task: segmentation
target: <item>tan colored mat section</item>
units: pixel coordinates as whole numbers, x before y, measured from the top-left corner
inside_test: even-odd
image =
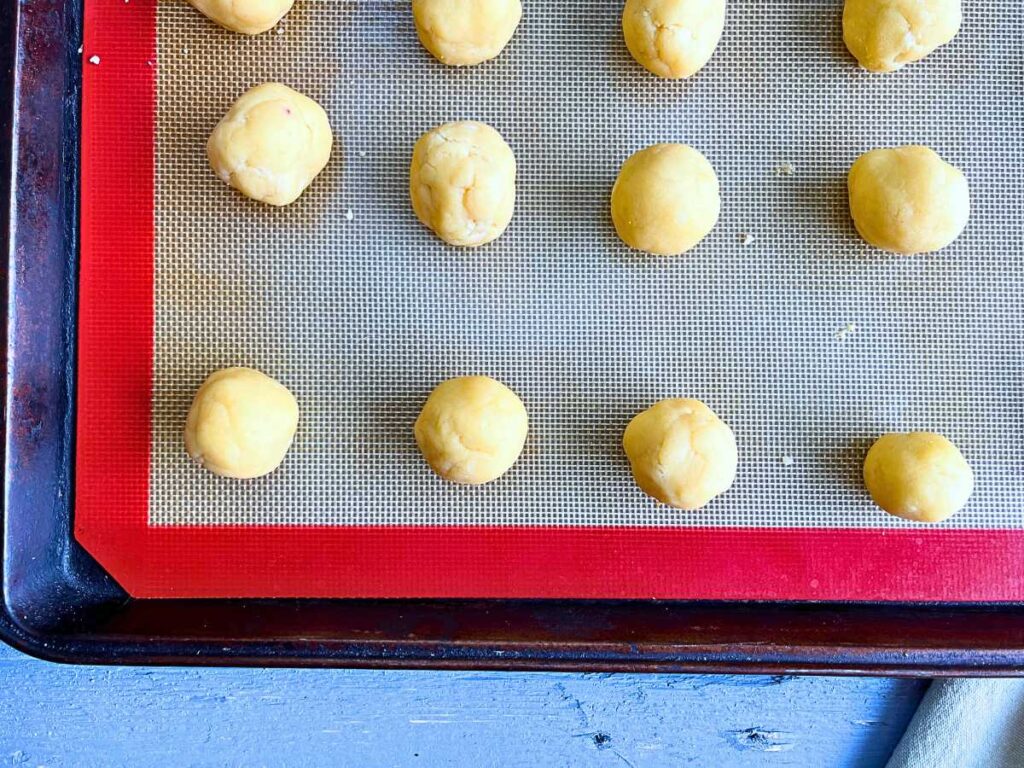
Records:
[[[904,526],[874,509],[860,488],[860,461],[872,437],[885,430],[924,428],[943,432],[959,444],[978,472],[978,490],[968,509],[946,525],[1020,528],[1024,494],[1021,308],[1024,295],[1022,17],[1017,0],[969,4],[964,32],[949,47],[895,75],[874,77],[858,70],[841,45],[839,1],[730,2],[725,37],[710,65],[690,82],[659,82],[633,63],[621,42],[617,1],[530,2],[520,32],[500,60],[468,70],[445,69],[419,48],[406,2],[299,0],[279,33],[247,38],[217,29],[182,1],[160,5],[156,337],[151,519],[154,524],[514,524]],[[205,138],[232,101],[249,86],[278,79],[312,96],[326,107],[338,140],[331,164],[299,202],[282,211],[247,201],[217,181],[205,163]],[[466,252],[443,246],[416,222],[407,199],[407,165],[416,136],[433,125],[456,118],[482,119],[500,129],[517,154],[520,166],[518,211],[507,236],[485,248]],[[864,149],[903,143],[927,143],[967,172],[976,207],[966,235],[940,255],[903,259],[874,252],[858,240],[846,212],[845,170]],[[231,363],[258,366],[293,388],[303,412],[299,436],[281,472],[253,483],[226,482],[189,465],[179,437],[191,396],[208,371]],[[606,209],[619,165],[634,149],[666,139],[691,143],[707,155],[721,176],[724,209],[718,227],[698,249],[681,259],[654,259],[631,253],[616,240]],[[734,427],[742,462],[734,490],[701,512],[688,514],[655,507],[633,487],[620,446],[621,430],[636,411],[669,394],[698,396]],[[522,394],[532,417],[531,434],[522,460],[502,481],[478,490],[449,487],[431,476],[416,451],[411,426],[426,394],[443,377],[478,372],[494,375]]]

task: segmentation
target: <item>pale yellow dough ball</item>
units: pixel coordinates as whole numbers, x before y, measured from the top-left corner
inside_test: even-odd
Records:
[[[512,38],[520,22],[523,8],[519,0],[413,0],[412,7],[418,35],[425,48],[440,61],[448,65],[461,66],[477,64],[497,57]]]
[[[889,72],[899,69],[908,63],[922,59],[940,46],[949,42],[959,31],[962,19],[961,0],[846,0],[843,17],[844,40],[849,50],[864,68],[876,72]]]
[[[700,152],[688,146],[679,144],[659,144],[638,152],[629,158],[622,167],[611,194],[611,215],[619,237],[632,248],[659,255],[681,255],[696,246],[716,225],[720,210],[719,182],[712,166]]]
[[[317,103],[297,91],[278,83],[267,83],[252,88],[235,102],[210,136],[207,148],[210,163],[218,177],[250,198],[277,206],[287,205],[297,199],[326,165],[330,157],[333,139],[327,115]]]
[[[896,148],[873,150],[860,157],[851,168],[848,180],[850,209],[856,228],[865,241],[883,250],[906,254],[926,253],[940,250],[955,240],[965,228],[970,215],[970,191],[964,175],[929,148],[921,146],[905,146]]]
[[[941,522],[953,515],[965,505],[973,491],[974,477],[970,466],[955,445],[941,435],[927,432],[886,434],[875,442],[866,456],[863,469],[865,485],[877,505],[890,514],[913,521],[924,522]]]
[[[217,475],[245,479],[266,475],[278,467],[292,443],[300,414],[297,403],[291,392],[277,381],[254,369],[236,367],[220,370],[210,375],[197,392],[187,418],[184,437],[187,452],[195,460]]]
[[[417,443],[427,462],[436,473],[447,480],[461,484],[478,485],[492,481],[504,474],[515,462],[523,449],[528,429],[527,412],[521,400],[512,390],[494,379],[483,376],[469,376],[451,379],[440,384],[429,396],[415,424],[414,431]]]
[[[232,31],[251,35],[260,34],[272,28],[286,15],[293,5],[294,0],[188,0],[192,5],[216,23]]]
[[[671,79],[686,78],[696,73],[710,60],[721,38],[725,21],[726,0],[627,0],[622,17],[622,26],[626,45],[634,59],[645,68],[659,77]]]
[[[512,150],[496,130],[481,122],[456,122],[437,127],[422,136],[415,145],[410,172],[410,193],[413,208],[419,220],[445,241],[453,245],[469,247],[479,246],[498,238],[510,224],[514,212],[516,193],[516,161]]]
[[[623,446],[632,468],[633,477],[641,490],[663,503],[685,510],[699,509],[731,487],[735,478],[738,460],[736,442],[732,431],[705,403],[692,399],[668,399],[659,402],[634,418],[626,428],[623,438]]]

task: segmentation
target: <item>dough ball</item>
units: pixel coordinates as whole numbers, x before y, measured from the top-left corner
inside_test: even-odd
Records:
[[[953,515],[965,505],[973,490],[974,479],[972,470],[956,446],[940,434],[924,432],[886,434],[876,441],[867,454],[863,469],[865,485],[877,505],[892,515],[918,522],[941,522]]]
[[[186,450],[190,456],[215,474],[227,477],[248,479],[267,475],[279,466],[291,444],[296,431],[299,415],[298,405],[292,393],[277,381],[254,369],[236,367],[220,370],[210,375],[197,392],[188,415],[184,435]]]
[[[958,169],[942,160],[934,151],[922,146],[907,146],[891,149],[876,149],[861,156],[851,168],[848,181],[851,214],[858,232],[869,243],[883,250],[911,254],[937,251],[953,242],[965,228],[970,214],[970,194],[966,179]]]
[[[326,165],[331,153],[333,138],[326,113],[317,103],[287,86],[276,83],[267,83],[251,89],[237,100],[214,130],[208,141],[208,154],[211,165],[219,178],[249,197],[276,206],[286,205],[296,200]]]
[[[668,505],[686,510],[697,510],[730,488],[735,478],[738,459],[733,431],[706,405],[695,399],[668,399],[661,401],[635,417],[626,428],[623,438],[623,447],[630,462],[636,484],[647,494]]]
[[[627,47],[634,59],[652,73],[662,78],[679,79],[693,75],[709,61],[719,43],[725,23],[725,0],[627,0],[622,19],[623,32]]]
[[[864,68],[876,72],[887,72],[899,69],[908,63],[922,59],[940,46],[950,41],[959,31],[962,19],[961,0],[846,0],[843,17],[844,40],[849,50]]]
[[[458,122],[443,125],[428,132],[419,139],[414,149],[410,177],[411,203],[418,218],[443,240],[453,245],[472,247],[482,245],[499,237],[508,227],[514,213],[516,190],[516,161],[512,151],[498,132],[489,126],[478,122]]]
[[[260,34],[272,28],[286,15],[293,5],[294,0],[189,0],[194,7],[218,24],[232,31],[251,35]]]
[[[689,251],[711,231],[717,222],[720,210],[719,184],[714,169],[701,153],[689,146],[678,144],[659,144],[640,151],[629,158],[622,167],[611,195],[611,215],[619,237],[632,248],[659,255],[678,255]]]
[[[527,436],[528,420],[526,409],[517,395],[498,381],[484,376],[471,376],[451,379],[440,384],[429,396],[415,424],[414,431],[417,444],[431,468],[442,477],[455,483],[477,485],[494,480],[504,474],[515,462],[521,453]]]
[[[412,5],[417,32],[424,47],[441,62],[450,65],[461,66],[478,64],[498,56],[514,35],[522,16],[521,0],[413,0]]]

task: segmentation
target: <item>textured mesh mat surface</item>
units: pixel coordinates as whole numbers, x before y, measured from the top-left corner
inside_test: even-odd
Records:
[[[975,467],[979,485],[969,507],[946,526],[1021,528],[1024,487],[1021,328],[1024,216],[1024,18],[1018,0],[967,3],[964,29],[952,44],[898,74],[875,77],[857,69],[841,42],[839,0],[771,3],[731,0],[723,41],[709,66],[689,82],[660,82],[633,64],[621,40],[619,1],[527,2],[523,25],[502,58],[477,68],[454,70],[439,65],[418,45],[407,2],[299,0],[278,33],[249,38],[221,31],[183,2],[167,1],[159,9],[155,385],[150,517],[152,524],[488,524],[892,527],[907,525],[874,509],[860,486],[860,462],[873,437],[886,430],[931,429],[951,436]],[[329,114],[337,144],[331,164],[300,201],[282,211],[251,202],[219,183],[206,164],[205,139],[237,95],[265,80],[280,80],[320,101]],[[484,119],[502,132],[519,159],[518,212],[507,235],[485,248],[467,251],[445,247],[415,220],[407,196],[408,163],[416,137],[436,124],[455,119]],[[926,143],[967,173],[975,206],[968,230],[954,245],[938,255],[903,259],[873,251],[859,240],[848,218],[845,173],[861,151],[905,143]],[[282,470],[253,483],[224,482],[189,464],[179,436],[192,394],[211,369],[233,364],[255,365],[286,383],[301,401],[301,430]],[[606,209],[619,164],[633,151],[657,141],[688,142],[707,154],[722,180],[723,212],[716,230],[692,254],[672,260],[632,253],[617,240]],[[656,507],[634,487],[620,445],[622,429],[634,413],[664,396],[699,396],[735,429],[742,459],[735,489],[696,514]],[[493,374],[521,394],[531,414],[531,435],[521,460],[503,480],[483,488],[456,488],[434,478],[417,453],[411,427],[425,396],[444,377],[469,373]]]

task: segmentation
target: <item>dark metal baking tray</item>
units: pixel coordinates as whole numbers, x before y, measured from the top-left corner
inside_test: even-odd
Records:
[[[0,10],[0,130],[7,140],[0,161],[0,182],[8,213],[0,233],[6,258],[4,477],[3,528],[3,609],[0,613],[0,637],[25,652],[62,662],[103,663],[726,672],[789,672],[909,675],[1016,675],[1024,671],[1024,607],[1018,605],[825,604],[598,601],[133,600],[79,547],[72,537],[77,229],[81,6],[76,0],[6,0]]]

